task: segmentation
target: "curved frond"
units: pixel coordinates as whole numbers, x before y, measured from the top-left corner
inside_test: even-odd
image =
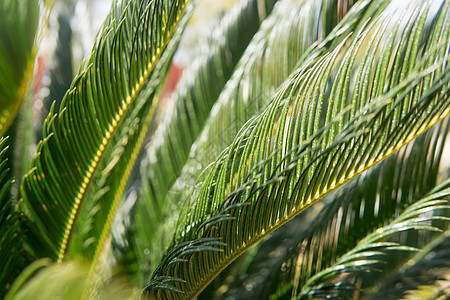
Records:
[[[104,155],[104,159],[99,164],[99,171],[94,176],[93,180],[94,184],[87,193],[85,204],[80,211],[79,237],[83,250],[87,257],[95,261],[99,257],[106,239],[109,235],[111,225],[121,198],[136,160],[141,149],[151,121],[153,119],[156,101],[150,101],[158,98],[163,86],[163,82],[167,76],[172,60],[179,43],[186,24],[190,18],[194,6],[189,3],[186,8],[177,28],[174,33],[172,38],[148,79],[150,83],[140,92],[140,96],[131,105],[124,117],[124,121],[118,126],[117,131]]]
[[[395,154],[359,176],[334,193],[329,194],[320,202],[313,205],[270,236],[267,240],[263,241],[254,257],[247,258],[249,267],[238,272],[246,275],[236,279],[225,288],[219,288],[227,291],[222,295],[217,295],[221,300],[230,297],[239,299],[296,297],[307,280],[321,270],[329,266],[351,249],[370,232],[386,225],[403,211],[406,206],[431,191],[436,185],[443,150],[450,120],[447,120],[432,131],[418,138]]]
[[[38,27],[39,17],[39,5],[38,1],[32,0],[25,1],[5,0],[0,3],[0,137],[2,137],[14,119],[24,98],[30,78],[32,74],[34,66],[34,60],[37,50],[35,41]]]
[[[136,214],[138,241],[138,255],[143,265],[145,260],[144,249],[148,248],[162,217],[167,193],[177,177],[186,161],[192,144],[202,129],[212,107],[226,83],[229,79],[248,44],[258,29],[260,24],[272,10],[276,0],[244,0],[237,5],[222,19],[220,23],[200,45],[200,53],[188,69],[184,70],[181,78],[170,100],[169,105],[150,143],[146,148],[146,155],[141,166],[142,182],[142,194],[138,198]]]
[[[298,63],[310,59],[307,54],[317,48],[317,52],[324,51],[332,41],[343,39],[355,25],[367,8],[368,1],[360,1],[351,13],[345,15],[342,27],[338,25],[326,39],[318,44],[320,38],[328,34],[322,29],[336,12],[335,7],[338,1],[287,1],[278,2],[271,15],[262,24],[260,29],[249,45],[231,78],[221,93],[217,102],[214,106],[204,128],[191,148],[190,156],[179,177],[164,200],[164,205],[161,213],[168,215],[169,222],[159,227],[154,239],[150,243],[149,249],[160,249],[165,250],[180,210],[181,200],[192,196],[193,188],[202,180],[202,176],[226,146],[230,144],[242,125],[266,106],[270,99],[267,95],[273,94],[276,90],[286,79]],[[161,258],[156,255],[161,251],[151,251],[150,256],[152,262],[156,262]],[[311,31],[311,34],[306,35],[302,33]],[[323,21],[318,25],[317,20]],[[153,170],[149,169],[150,175]]]
[[[79,211],[99,164],[124,118],[136,99],[146,94],[142,92],[172,36],[180,20],[188,1],[164,0],[146,1],[126,1],[115,3],[98,38],[90,58],[82,67],[78,75],[74,80],[62,103],[59,115],[50,112],[43,129],[44,140],[38,145],[37,153],[32,162],[32,168],[22,181],[21,192],[26,206],[42,235],[52,250],[48,255],[54,259],[62,260],[65,256]]]
[[[444,2],[437,10],[430,10],[431,3],[394,2],[384,8],[380,16],[367,22],[346,42],[313,60],[305,62],[276,95],[266,110],[243,127],[238,135],[211,168],[195,199],[187,199],[178,230],[174,237],[174,245],[154,273],[145,293],[153,297],[183,298],[195,296],[226,266],[247,249],[324,196],[389,156],[450,113],[448,95],[450,69],[446,60],[449,44],[448,2]],[[171,278],[173,289],[158,289],[158,283],[163,278]],[[216,243],[213,247],[205,246],[212,242]]]

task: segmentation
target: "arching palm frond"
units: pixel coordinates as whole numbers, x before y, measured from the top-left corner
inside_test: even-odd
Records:
[[[39,2],[34,0],[22,1],[7,0],[0,3],[0,137],[2,137],[14,119],[24,98],[34,67],[34,59],[37,51],[36,42],[36,35],[38,30],[39,12]]]
[[[340,281],[328,284],[320,284],[327,281],[326,277],[344,273],[352,269],[355,273],[362,270],[364,264],[369,270],[371,267],[362,263],[364,259],[371,259],[371,253],[359,254],[361,268],[354,266],[342,264],[339,272],[335,267],[340,259],[356,249],[356,244],[368,239],[365,235],[369,233],[373,236],[383,231],[377,227],[387,226],[391,228],[394,224],[393,218],[404,212],[405,207],[412,207],[417,199],[427,194],[434,193],[437,185],[437,178],[442,150],[443,140],[448,132],[448,121],[446,126],[437,128],[442,133],[436,134],[430,134],[415,141],[411,147],[404,148],[398,154],[387,160],[365,176],[361,177],[348,188],[344,189],[341,195],[336,198],[328,211],[319,218],[311,228],[309,237],[299,243],[299,247],[292,256],[282,263],[291,267],[290,271],[286,271],[284,280],[280,280],[280,284],[275,294],[281,295],[280,290],[286,292],[294,297],[300,295],[307,297],[321,293],[330,295],[341,292],[340,287],[355,289],[351,284],[342,285]],[[388,252],[388,256],[382,258],[381,261],[389,261],[382,273],[371,274],[369,282],[360,277],[357,283],[362,284],[364,288],[376,284],[377,279],[382,280],[378,275],[385,277],[389,270],[407,262],[408,255],[403,255],[390,260],[393,253]],[[403,244],[408,239],[407,245],[422,248],[420,241],[426,241],[428,236],[424,235],[418,240],[401,238]],[[408,229],[406,222],[403,227],[399,223],[393,227],[400,232]]]
[[[150,99],[157,99],[163,87],[162,83],[167,76],[172,59],[193,9],[193,5],[189,3],[170,41],[148,79],[149,83],[140,93],[140,97],[133,102],[124,117],[124,121],[119,125],[117,131],[104,155],[105,159],[99,164],[99,171],[94,176],[93,180],[94,184],[86,194],[86,204],[80,211],[79,234],[78,238],[82,244],[83,251],[89,259],[96,260],[101,252],[106,239],[109,234],[112,221],[135,162],[142,147],[148,129],[154,115],[155,103]]]
[[[214,107],[203,131],[192,148],[191,157],[184,168],[180,181],[191,180],[192,186],[205,168],[216,159],[219,155],[232,141],[240,129],[247,121],[265,108],[269,98],[288,77],[297,64],[311,58],[308,54],[315,50],[319,52],[328,46],[330,42],[345,38],[345,33],[350,31],[348,27],[344,31],[342,27],[335,28],[331,38],[320,42],[320,38],[329,34],[322,29],[335,13],[334,7],[338,1],[282,1],[277,6],[272,15],[263,23],[260,31],[252,41],[229,82],[222,92],[218,101]],[[367,7],[367,2],[363,0],[343,24],[350,25],[356,23]],[[184,197],[192,192],[184,189]],[[180,194],[174,188],[170,194]],[[324,11],[323,6],[331,8]],[[303,32],[311,32],[305,36]],[[323,19],[321,23],[316,22]]]
[[[437,178],[444,141],[448,131],[448,120],[445,125],[437,127],[437,135],[433,132],[415,141],[411,147],[404,148],[398,154],[387,160],[365,176],[361,177],[349,187],[343,190],[341,195],[336,198],[328,211],[319,218],[311,228],[309,237],[299,243],[300,249],[282,264],[298,267],[285,274],[285,280],[280,280],[279,290],[286,290],[283,281],[294,286],[294,290],[290,291],[294,296],[304,292],[306,282],[318,272],[331,265],[335,260],[344,255],[369,233],[383,226],[390,226],[393,218],[403,212],[405,208],[424,195],[431,193],[438,184]],[[389,262],[390,267],[405,263],[406,256]],[[371,276],[371,283],[375,282],[375,276]],[[420,244],[409,244],[415,247],[421,247]]]
[[[77,217],[100,161],[106,157],[105,152],[135,102],[142,102],[136,100],[146,96],[145,87],[174,32],[186,7],[188,1],[168,1],[156,0],[138,2],[132,0],[114,4],[94,47],[91,57],[81,68],[63,101],[59,115],[51,111],[44,125],[43,132],[44,139],[38,146],[37,155],[33,158],[31,171],[27,174],[22,182],[21,191],[26,207],[52,251],[48,254],[51,258],[61,260],[65,257]]]
[[[211,168],[205,181],[200,188],[199,197],[188,201],[174,239],[174,245],[154,273],[145,294],[155,297],[182,298],[195,296],[228,264],[247,249],[328,193],[389,156],[449,114],[448,89],[449,68],[446,57],[449,43],[447,18],[449,5],[446,1],[436,10],[430,10],[431,3],[407,3],[393,2],[383,9],[383,15],[365,22],[349,41],[302,65],[278,93],[264,112],[243,127],[240,133]]]
[[[246,258],[245,269],[239,270],[239,274],[246,274],[227,284],[227,288],[217,287],[226,291],[223,295],[218,294],[214,296],[223,300],[229,297],[237,299],[296,297],[308,280],[318,272],[335,263],[336,259],[350,251],[362,239],[369,233],[388,224],[393,218],[397,216],[413,201],[430,192],[437,184],[437,180],[445,138],[448,133],[448,118],[445,124],[441,124],[434,130],[418,138],[412,143],[395,154],[351,181],[344,188],[326,196],[321,202],[315,204],[274,233],[266,240],[261,242],[259,249],[253,257]],[[405,262],[399,258],[397,264]],[[404,175],[414,174],[412,178]]]
[[[143,192],[138,198],[136,210],[136,216],[138,240],[138,255],[141,266],[147,260],[144,249],[148,248],[153,237],[152,233],[157,230],[162,216],[161,212],[166,205],[165,199],[168,191],[178,176],[188,157],[190,147],[202,129],[212,106],[216,101],[220,92],[230,77],[243,53],[261,23],[272,10],[276,0],[259,1],[255,0],[246,0],[237,5],[221,20],[219,25],[200,45],[200,54],[189,68],[185,70],[170,101],[168,108],[150,143],[146,148],[146,155],[141,167]]]
[[[185,197],[190,197],[193,189],[203,172],[232,140],[242,125],[266,106],[270,99],[264,96],[274,93],[276,89],[290,74],[298,62],[308,59],[308,53],[317,47],[319,52],[326,48],[333,39],[343,39],[361,16],[367,8],[367,1],[362,1],[344,20],[345,28],[339,26],[330,34],[330,38],[312,47],[320,37],[328,34],[322,30],[324,21],[317,25],[317,20],[328,20],[336,13],[335,8],[337,1],[331,1],[332,5],[326,5],[322,2],[312,1],[279,1],[272,13],[263,23],[260,29],[248,47],[232,76],[222,92],[207,121],[203,130],[192,147],[190,156],[179,177],[165,199],[164,213],[168,215],[168,220],[165,225],[159,227],[154,239],[149,244],[149,249],[162,249],[150,252],[151,262],[159,261],[161,253],[165,250],[178,216],[179,207]],[[313,27],[312,34],[304,35],[309,29]],[[330,10],[323,10],[324,5]]]

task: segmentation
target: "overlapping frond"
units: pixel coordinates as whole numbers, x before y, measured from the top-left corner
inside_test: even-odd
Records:
[[[394,2],[384,7],[381,16],[363,22],[361,28],[350,39],[311,61],[305,62],[277,94],[264,112],[243,127],[238,135],[211,168],[204,183],[200,187],[199,197],[188,201],[174,240],[174,245],[155,272],[145,292],[154,297],[185,298],[196,296],[211,279],[241,253],[325,195],[392,154],[449,114],[448,88],[449,70],[446,57],[449,45],[448,2],[441,3],[436,10],[430,9],[431,3],[410,2],[406,3]],[[211,243],[211,238],[217,244],[199,252],[189,246],[204,241]],[[157,288],[162,279],[169,282],[173,288]]]
[[[331,33],[323,30],[336,13],[335,6],[343,1],[281,1],[272,14],[262,25],[261,29],[252,41],[229,82],[225,87],[213,109],[204,129],[193,146],[191,151],[190,158],[184,168],[179,181],[183,183],[187,181],[194,185],[197,179],[208,165],[213,162],[230,143],[245,123],[267,106],[271,96],[288,77],[295,68],[295,65],[312,59],[308,54],[316,55],[328,47],[331,42],[342,41],[361,17],[367,8],[368,1],[361,1],[343,23],[342,26],[338,25]],[[171,192],[172,196],[181,198],[177,185]],[[188,196],[193,191],[184,189],[184,196]],[[319,39],[331,34],[324,42]],[[337,15],[344,14],[339,11]],[[304,32],[310,33],[304,36]]]
[[[146,149],[146,155],[141,166],[142,182],[142,192],[137,203],[136,216],[139,249],[138,254],[143,264],[145,260],[144,249],[148,248],[163,216],[162,212],[167,205],[165,201],[168,191],[180,173],[183,166],[188,158],[189,150],[192,144],[202,129],[212,107],[226,83],[229,79],[248,44],[258,29],[260,24],[272,10],[276,0],[246,0],[241,2],[231,10],[205,40],[201,42],[199,54],[189,68],[184,71],[162,120]]]
[[[35,43],[39,19],[39,3],[35,0],[22,1],[8,0],[0,2],[0,137],[4,135],[6,131],[14,119],[24,98],[30,78],[32,74],[34,65],[34,60],[37,50]]]
[[[38,146],[37,153],[32,162],[32,168],[22,182],[21,191],[26,207],[52,251],[48,254],[51,258],[60,260],[64,258],[77,216],[98,166],[118,129],[126,117],[130,107],[141,94],[174,32],[180,20],[188,1],[156,0],[154,1],[125,1],[114,4],[94,47],[91,56],[81,68],[65,97],[58,115],[51,111],[44,125],[43,132],[44,139]]]
[[[350,15],[346,15],[345,26],[334,28],[328,39],[317,44],[318,40],[330,32],[324,32],[325,23],[332,19],[336,12],[335,7],[339,1],[324,1],[328,4],[316,1],[292,1],[288,0],[279,2],[270,16],[266,19],[248,47],[231,78],[221,93],[217,102],[213,108],[203,130],[192,147],[190,156],[179,177],[170,191],[164,202],[163,212],[169,215],[168,224],[176,224],[177,213],[182,199],[190,197],[194,186],[201,181],[202,173],[219,155],[224,148],[229,145],[241,126],[266,106],[270,99],[267,95],[274,93],[276,89],[289,75],[299,61],[310,59],[307,53],[318,47],[317,53],[324,50],[334,40],[343,39],[354,26],[367,8],[368,1],[361,1]],[[170,226],[159,226],[155,239],[151,241],[149,249],[162,249],[149,253],[152,261],[159,261],[158,254],[165,250],[174,225]],[[304,32],[309,32],[312,27],[311,34],[304,35]]]
[[[436,129],[420,137],[394,155],[362,174],[334,193],[328,195],[320,202],[315,204],[274,233],[260,245],[260,251],[246,263],[250,266],[239,272],[246,275],[229,283],[225,293],[216,297],[222,299],[229,297],[240,299],[297,297],[306,281],[322,269],[326,268],[351,249],[370,232],[386,225],[403,211],[405,207],[436,187],[441,158],[449,123],[447,119],[444,124],[440,124]],[[398,259],[397,264],[405,261]]]

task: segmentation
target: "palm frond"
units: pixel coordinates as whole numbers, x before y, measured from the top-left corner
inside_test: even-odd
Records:
[[[153,297],[179,298],[195,296],[227,265],[247,249],[330,192],[392,154],[449,114],[448,91],[449,69],[446,58],[449,42],[447,34],[449,25],[447,21],[448,3],[444,2],[436,11],[429,9],[431,3],[407,3],[393,2],[384,9],[382,15],[369,21],[350,39],[350,43],[344,43],[329,52],[303,64],[277,94],[267,109],[260,115],[248,123],[212,167],[195,200],[186,200],[186,207],[174,238],[174,245],[182,243],[201,243],[209,239],[222,244],[202,251],[174,246],[153,274],[153,280],[145,292]],[[157,289],[159,278],[180,278],[173,283],[173,289]]]
[[[34,65],[34,60],[37,50],[35,42],[38,27],[39,15],[39,2],[34,0],[24,1],[5,0],[0,3],[0,91],[0,138],[4,135],[6,131],[13,121],[24,98],[30,78],[32,74]]]
[[[25,205],[45,240],[52,250],[48,255],[53,259],[62,260],[67,252],[68,246],[80,208],[106,150],[135,100],[145,95],[144,88],[180,20],[188,1],[168,1],[156,0],[138,2],[132,0],[114,4],[94,47],[91,57],[80,69],[64,99],[58,116],[51,110],[44,125],[43,132],[44,140],[38,144],[37,153],[32,162],[32,168],[22,181],[21,190]]]
[[[150,143],[146,148],[146,155],[141,166],[143,194],[139,196],[136,211],[138,242],[138,255],[141,262],[145,261],[144,249],[148,248],[153,237],[152,233],[156,231],[163,214],[167,192],[175,181],[187,159],[192,144],[202,129],[212,107],[224,86],[229,79],[248,44],[258,29],[260,24],[272,10],[276,0],[257,1],[253,0],[245,0],[236,5],[220,22],[219,26],[211,32],[211,36],[206,37],[201,43],[198,57],[189,68],[185,70],[169,103],[170,107],[166,111]]]
[[[439,219],[445,219],[443,212],[437,213],[438,210],[449,209],[446,198],[450,195],[450,189],[446,189],[437,191],[418,201],[407,207],[403,213],[387,225],[374,231],[361,240],[354,248],[336,260],[334,264],[311,277],[302,288],[301,292],[296,298],[303,299],[314,297],[320,298],[329,297],[336,293],[334,297],[343,297],[340,293],[342,287],[345,286],[347,291],[359,289],[354,284],[341,282],[336,284],[328,283],[332,278],[342,274],[374,271],[378,264],[385,260],[387,255],[386,251],[414,251],[419,250],[414,247],[410,247],[385,239],[408,230],[421,230],[438,231],[439,229],[431,225],[431,221]],[[368,285],[374,285],[373,281]]]
[[[308,279],[321,270],[329,266],[355,246],[368,233],[388,224],[393,218],[397,216],[414,200],[429,192],[435,187],[448,128],[449,119],[430,132],[418,138],[412,143],[378,165],[362,174],[344,186],[344,188],[328,195],[320,202],[315,204],[274,233],[261,244],[255,256],[248,261],[249,268],[239,271],[246,276],[228,284],[226,291],[220,298],[232,297],[238,299],[245,299],[271,297],[295,297]],[[414,174],[412,179],[404,174]]]
[[[317,47],[319,52],[326,48],[332,41],[344,38],[367,7],[367,1],[360,2],[350,14],[345,16],[344,27],[339,26],[333,30],[329,38],[317,45],[318,39],[327,34],[316,20],[328,20],[335,12],[336,1],[331,1],[333,5],[328,5],[315,1],[280,1],[276,6],[271,15],[265,20],[244,54],[233,75],[223,90],[208,119],[203,130],[192,147],[190,157],[177,180],[165,199],[162,214],[170,215],[167,224],[174,224],[170,226],[159,226],[156,236],[150,243],[149,249],[160,249],[164,251],[173,228],[176,223],[181,199],[191,197],[192,189],[201,179],[202,174],[228,144],[229,145],[241,126],[266,106],[269,101],[268,95],[274,93],[276,89],[287,78],[297,62],[308,59],[308,53]],[[159,261],[158,255],[162,251],[151,251],[150,256],[152,262]],[[303,35],[311,28],[312,35]],[[329,6],[330,10],[324,10],[323,6]]]
[[[111,139],[111,144],[104,154],[105,159],[99,164],[99,171],[94,176],[93,180],[94,184],[86,194],[86,204],[81,208],[79,225],[81,243],[89,259],[96,260],[102,250],[105,241],[110,231],[110,227],[117,210],[118,205],[124,191],[134,165],[142,146],[150,124],[154,116],[155,104],[151,99],[157,99],[162,89],[162,83],[166,78],[174,55],[194,6],[189,3],[186,7],[176,30],[149,78],[149,84],[141,92],[141,96],[134,101],[125,115],[124,120],[118,127],[116,135]],[[86,224],[90,224],[86,231],[82,231]]]
[[[277,6],[271,16],[263,23],[259,32],[252,41],[229,82],[222,92],[210,115],[203,131],[193,146],[189,159],[181,175],[180,182],[185,182],[199,177],[207,166],[213,162],[226,147],[230,145],[242,126],[250,119],[262,111],[267,105],[271,97],[295,68],[295,65],[300,64],[330,47],[331,42],[342,41],[358,21],[364,13],[368,5],[367,1],[358,2],[350,15],[346,15],[342,25],[338,25],[331,33],[324,30],[335,15],[339,15],[343,12],[336,12],[335,6],[344,6],[341,1],[281,1]],[[179,194],[176,189],[172,189],[170,194]],[[188,196],[192,192],[188,190],[183,196]],[[303,32],[312,32],[305,36]],[[319,19],[323,23],[316,23]],[[352,7],[348,2],[347,7]],[[192,186],[196,183],[191,181]],[[174,197],[183,197],[179,195]]]

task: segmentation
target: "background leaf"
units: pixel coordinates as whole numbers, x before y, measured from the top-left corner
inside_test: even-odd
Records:
[[[36,35],[38,30],[39,14],[39,2],[34,0],[23,1],[5,0],[0,3],[0,91],[0,136],[3,136],[14,119],[25,96],[28,84],[33,71],[35,54],[37,50],[36,45]]]

